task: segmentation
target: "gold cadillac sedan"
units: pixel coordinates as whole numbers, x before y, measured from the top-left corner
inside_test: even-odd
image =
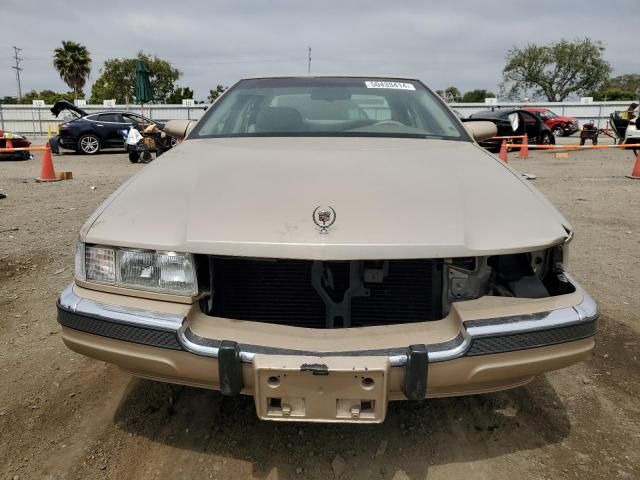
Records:
[[[57,316],[66,346],[84,355],[114,364],[135,376],[218,390],[224,395],[253,395],[258,416],[264,420],[375,423],[384,421],[389,401],[484,393],[525,385],[535,375],[583,361],[593,349],[598,317],[597,305],[565,269],[572,229],[566,219],[520,174],[479,147],[477,142],[496,134],[494,126],[481,121],[462,124],[442,100],[418,80],[370,77],[296,77],[244,79],[228,90],[196,124],[178,120],[166,125],[171,134],[186,140],[127,181],[90,217],[80,232],[75,261],[75,281],[60,294]]]

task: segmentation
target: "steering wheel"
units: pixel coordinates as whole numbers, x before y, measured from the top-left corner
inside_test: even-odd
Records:
[[[390,120],[383,120],[375,123],[373,126],[384,125],[395,125],[405,127],[407,126],[398,121],[392,120],[388,119]]]

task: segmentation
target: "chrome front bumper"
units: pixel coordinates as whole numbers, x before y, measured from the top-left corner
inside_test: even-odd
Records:
[[[597,329],[598,310],[595,302],[570,276],[565,275],[583,297],[582,301],[575,306],[543,312],[464,322],[457,336],[446,342],[425,345],[429,363],[449,361],[457,358],[509,352],[569,342],[593,336]],[[219,358],[221,349],[226,339],[203,338],[191,330],[186,316],[151,311],[102,303],[75,295],[72,283],[62,293],[58,301],[58,321],[63,326],[99,336],[167,349],[180,350],[207,357]],[[409,360],[408,346],[396,346],[375,350],[333,351],[309,351],[258,345],[238,344],[236,348],[238,361],[252,364],[255,354],[314,356],[387,356],[390,367],[405,367]]]

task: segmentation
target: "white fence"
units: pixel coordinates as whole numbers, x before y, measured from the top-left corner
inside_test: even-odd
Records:
[[[45,135],[51,128],[53,132],[57,131],[57,126],[64,121],[72,117],[66,112],[60,113],[60,118],[56,118],[50,111],[51,105],[40,107],[29,105],[0,105],[0,129],[17,133]],[[199,119],[209,105],[199,104],[190,107],[179,105],[144,105],[144,116],[160,121],[174,119]],[[117,105],[113,107],[105,107],[101,105],[89,105],[81,108],[89,113],[94,112],[114,110],[123,111],[130,111],[134,113],[141,113],[140,105]]]
[[[466,117],[473,113],[492,108],[512,108],[525,106],[549,108],[558,115],[575,117],[580,122],[587,120],[595,120],[600,128],[606,127],[609,116],[613,111],[626,110],[631,102],[596,102],[589,104],[574,102],[538,103],[503,103],[493,106],[486,105],[482,103],[453,103],[449,105]],[[56,132],[58,124],[65,120],[64,118],[55,118],[50,111],[51,106],[38,107],[29,105],[0,105],[0,129],[17,133],[46,134],[49,129]],[[205,104],[193,105],[195,106],[171,105],[149,105],[144,107],[144,115],[156,120],[183,119],[199,119],[209,105]],[[88,112],[93,112],[113,110],[125,110],[139,113],[141,108],[137,105],[118,105],[110,108],[99,105],[90,105],[82,108]],[[61,116],[65,115],[64,111]]]

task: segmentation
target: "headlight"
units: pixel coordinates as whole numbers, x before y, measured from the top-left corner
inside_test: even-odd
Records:
[[[197,294],[197,286],[193,255],[183,253],[142,250],[114,247],[86,245],[79,241],[76,248],[75,275],[77,279],[84,281],[167,294],[192,296]]]

